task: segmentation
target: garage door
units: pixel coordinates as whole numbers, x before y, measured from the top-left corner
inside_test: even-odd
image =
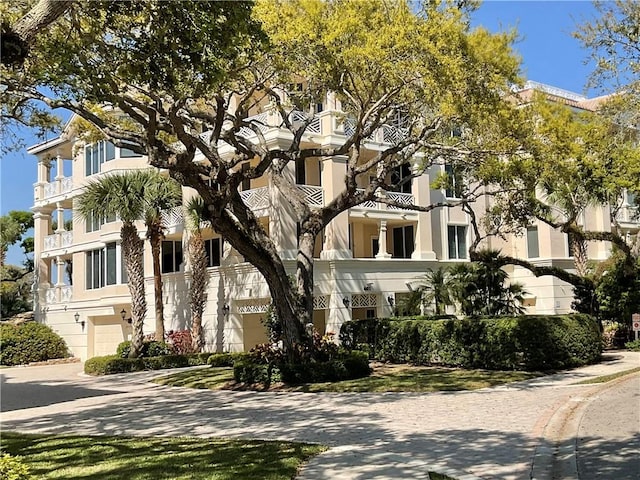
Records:
[[[263,318],[265,314],[245,314],[243,317],[243,338],[244,350],[247,351],[259,344],[268,342],[268,339],[265,327],[261,322],[261,318]]]
[[[127,339],[129,326],[120,319],[109,318],[107,319],[93,319],[94,329],[93,327],[94,335],[93,341],[94,347],[93,352],[93,356],[115,355],[118,344]]]

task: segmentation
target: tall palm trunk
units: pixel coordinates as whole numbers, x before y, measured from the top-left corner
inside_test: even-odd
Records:
[[[195,229],[191,234],[188,244],[188,250],[191,268],[191,284],[189,290],[189,299],[191,311],[192,323],[192,339],[195,350],[199,353],[204,347],[204,333],[202,327],[202,320],[206,299],[207,275],[207,258],[205,250],[205,246],[200,229]]]
[[[585,277],[588,273],[588,268],[587,245],[585,241],[576,237],[572,235],[569,238],[569,247],[572,254],[574,258],[574,263],[577,275],[581,277]]]
[[[122,247],[123,256],[128,278],[128,285],[131,296],[131,314],[133,331],[132,335],[131,348],[129,356],[135,358],[139,356],[141,352],[143,344],[143,328],[146,311],[146,304],[144,278],[144,265],[143,261],[144,243],[138,236],[137,230],[135,226],[132,222],[123,222],[121,229]]]
[[[159,224],[155,223],[148,227],[148,236],[151,246],[153,265],[154,287],[155,323],[155,337],[156,341],[164,341],[165,336],[163,298],[163,288],[161,267],[160,263],[161,243],[163,237],[162,230]]]

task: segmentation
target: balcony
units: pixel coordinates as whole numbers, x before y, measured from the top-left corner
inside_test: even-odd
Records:
[[[47,304],[61,303],[65,303],[72,300],[72,292],[73,288],[69,285],[64,285],[62,286],[56,286],[45,290],[45,299]]]
[[[64,231],[63,232],[55,233],[51,235],[45,236],[44,241],[44,251],[54,250],[59,248],[63,248],[70,247],[73,243],[73,231]]]
[[[391,205],[373,200],[369,200],[360,204],[354,208],[358,209],[375,210],[386,210],[390,211],[407,210],[411,210],[402,207],[405,206],[410,206],[414,205],[414,199],[413,195],[409,193],[389,192],[385,192],[384,196],[388,199],[398,204],[399,205]],[[365,189],[358,189],[358,192],[363,192]]]
[[[73,181],[72,177],[64,177],[44,184],[43,192],[44,194],[44,199],[50,198],[59,195],[71,192],[73,188]]]
[[[624,227],[630,228],[637,227],[640,223],[640,216],[639,207],[634,205],[624,205],[619,210],[616,215],[616,221]]]
[[[240,195],[243,201],[250,209],[255,211],[258,210],[268,208],[270,204],[269,191],[269,187],[259,187],[261,188],[251,189],[240,192]]]

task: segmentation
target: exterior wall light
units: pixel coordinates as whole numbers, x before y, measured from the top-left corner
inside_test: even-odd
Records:
[[[222,308],[223,315],[226,316],[228,315],[230,310],[230,306],[229,305],[225,303]]]
[[[350,303],[350,299],[348,297],[344,297],[342,300],[345,307],[348,308],[349,308]]]
[[[126,318],[126,310],[123,308],[120,312],[120,313],[122,320],[130,324],[132,323],[132,318]]]
[[[80,315],[77,311],[74,315],[74,318],[76,323],[80,323],[83,332],[86,324],[85,320],[79,321],[80,317]]]
[[[395,300],[394,296],[390,295],[387,298],[387,300],[390,306],[394,308]]]

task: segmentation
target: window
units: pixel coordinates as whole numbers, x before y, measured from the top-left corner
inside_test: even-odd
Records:
[[[128,148],[122,147],[120,148],[119,157],[122,158],[141,157],[141,155]]]
[[[113,143],[105,141],[100,141],[85,147],[85,175],[88,176],[100,173],[101,165],[105,162],[115,158],[115,147]]]
[[[406,226],[393,228],[393,258],[410,258],[414,250],[414,229],[413,225],[408,225]]]
[[[409,162],[394,168],[391,174],[391,184],[398,187],[393,190],[404,193],[411,193],[412,191],[411,168]]]
[[[534,226],[527,228],[527,248],[528,258],[539,258],[539,249],[538,228]]]
[[[447,183],[447,187],[444,195],[448,198],[460,198],[462,191],[462,176],[451,164],[447,164],[443,167],[445,168],[445,172],[448,178]]]
[[[96,231],[100,229],[100,227],[103,223],[101,216],[95,213],[92,213],[86,218],[85,223],[85,230],[87,233]]]
[[[636,197],[634,193],[628,190],[625,191],[624,199],[626,204],[630,206],[636,206]]]
[[[296,184],[301,185],[306,185],[306,170],[305,159],[296,159],[295,166],[295,172]]]
[[[182,241],[163,241],[161,247],[161,272],[164,273],[179,272],[183,261]]]
[[[379,252],[379,239],[376,237],[372,237],[371,240],[371,244],[372,253],[371,255],[373,259]]]
[[[127,283],[128,279],[121,254],[120,244],[113,242],[108,244],[103,248],[86,252],[86,281],[85,285],[87,290],[100,288],[110,285],[115,285],[119,283]]]
[[[213,238],[215,239],[205,240],[205,249],[208,261],[207,263],[207,267],[220,266],[221,262],[222,242],[222,238]]]
[[[450,225],[448,228],[448,253],[449,259],[467,259],[466,231],[467,226],[460,226]]]

